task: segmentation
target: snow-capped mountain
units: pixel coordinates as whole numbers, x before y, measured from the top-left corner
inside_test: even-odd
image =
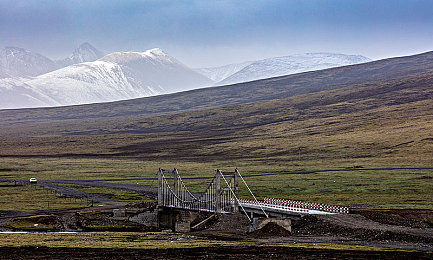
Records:
[[[96,61],[97,59],[102,58],[105,54],[102,52],[98,50],[90,44],[86,42],[82,44],[76,49],[75,49],[71,56],[63,60],[58,61],[58,65],[59,64],[63,67],[79,63]]]
[[[215,82],[219,82],[232,75],[241,70],[247,66],[253,63],[254,62],[244,62],[242,63],[225,65],[225,66],[216,67],[204,68],[200,68],[196,69],[198,72],[209,78]]]
[[[168,93],[201,87],[210,86],[212,81],[181,63],[158,48],[142,52],[118,52],[107,55],[96,61],[76,64],[42,75],[33,78],[6,82],[6,80],[0,81],[0,96],[9,97],[21,104],[17,107],[14,101],[9,102],[0,97],[0,108],[18,108],[25,107],[58,106],[115,101]]]
[[[155,86],[159,85],[164,91],[164,93],[171,93],[180,91],[193,89],[206,86],[210,86],[214,83],[211,80],[183,64],[174,58],[165,53],[161,49],[155,48],[142,53],[134,52],[118,52],[110,54],[100,59],[100,61],[113,62],[121,65],[126,68],[129,73],[134,75],[134,79],[142,82],[146,82],[150,85]]]
[[[58,65],[53,61],[46,57],[42,55],[22,48],[14,47],[4,47],[0,52],[0,78],[19,77],[24,77],[35,76],[52,71],[58,68]]]
[[[360,55],[351,55],[328,53],[308,53],[304,54],[300,54],[288,56],[272,58],[256,61],[252,63],[230,76],[217,83],[217,85],[225,85],[256,80],[261,79],[292,74],[329,68],[363,63],[371,61],[370,59]]]

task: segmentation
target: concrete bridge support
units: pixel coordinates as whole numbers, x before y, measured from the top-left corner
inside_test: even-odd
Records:
[[[169,207],[158,207],[158,215],[157,217],[158,227],[160,230],[169,229],[173,230],[175,232],[189,232],[192,226],[198,223],[203,219],[208,217],[214,213],[194,211],[184,209]]]

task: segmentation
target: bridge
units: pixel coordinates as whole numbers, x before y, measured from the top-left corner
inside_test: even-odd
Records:
[[[266,197],[262,201],[257,199],[240,173],[237,168],[232,172],[224,172],[217,169],[215,175],[208,185],[204,193],[193,193],[188,190],[183,181],[176,168],[173,170],[158,169],[158,207],[172,208],[214,213],[231,213],[242,212],[250,219],[255,216],[290,218],[299,218],[304,215],[313,214],[344,214],[349,212],[348,207],[317,203],[290,200]],[[242,181],[253,199],[245,199],[239,198],[239,182]]]

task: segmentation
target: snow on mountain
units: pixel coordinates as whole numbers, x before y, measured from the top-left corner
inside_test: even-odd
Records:
[[[20,78],[6,78],[0,79],[0,108],[5,109],[14,108],[45,106],[46,104],[38,98],[34,98],[38,96],[38,93],[33,92],[24,82],[30,79],[28,78]],[[31,104],[31,106],[28,105]]]
[[[349,55],[329,53],[308,53],[304,54],[300,54],[288,56],[265,59],[254,62],[240,70],[232,75],[217,83],[217,85],[225,85],[256,80],[261,79],[298,73],[309,71],[312,71],[336,67],[363,63],[371,61],[370,59],[359,55]]]
[[[52,71],[58,68],[57,64],[53,61],[46,57],[40,54],[26,50],[22,48],[14,47],[4,47],[0,52],[0,78],[17,77],[22,77],[35,76]]]
[[[57,62],[63,67],[68,66],[74,64],[86,62],[91,62],[96,60],[106,55],[102,52],[98,50],[90,44],[86,42],[82,44],[76,49],[74,51],[70,57],[63,60]]]
[[[210,86],[214,83],[211,80],[183,64],[160,49],[156,48],[141,53],[133,52],[112,53],[100,59],[100,61],[114,62],[127,68],[130,73],[134,75],[134,79],[143,82],[147,82],[148,85],[160,85],[164,92],[165,93],[170,93],[193,89],[201,87]]]
[[[225,66],[216,67],[204,68],[199,68],[195,70],[198,71],[198,72],[209,78],[215,82],[219,82],[241,70],[247,66],[253,63],[254,62],[244,62],[242,63],[225,65]]]
[[[110,54],[96,61],[76,64],[29,79],[6,82],[6,80],[0,81],[0,94],[17,100],[18,105],[14,106],[14,101],[9,102],[0,97],[0,108],[12,108],[71,105],[112,101],[136,98],[180,91],[201,87],[209,86],[213,83],[202,75],[194,71],[159,49],[154,49],[144,52],[118,52]]]

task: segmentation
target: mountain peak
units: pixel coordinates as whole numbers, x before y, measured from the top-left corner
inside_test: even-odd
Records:
[[[105,54],[97,49],[89,43],[87,42],[83,42],[85,43],[80,44],[73,52],[70,57],[63,60],[57,61],[60,67],[65,67],[70,65],[75,64],[86,62],[91,62],[96,60],[104,56]]]
[[[98,50],[89,43],[87,42],[83,42],[78,48],[74,50],[73,54],[69,58],[73,63],[77,63],[88,62],[94,61],[104,56],[104,55],[105,54]]]
[[[3,56],[7,55],[11,55],[13,56],[19,54],[24,55],[30,53],[30,51],[23,48],[11,46],[7,46],[2,50],[1,51],[1,55]]]
[[[36,76],[48,72],[55,70],[57,66],[53,61],[46,57],[40,54],[19,47],[7,46],[0,50],[0,78],[11,77],[23,77]]]
[[[142,52],[148,55],[161,56],[167,56],[169,55],[162,50],[163,49],[157,48],[152,48],[154,49],[150,49],[144,52]]]
[[[182,64],[174,58],[169,55],[159,48],[150,49],[142,52],[115,52],[107,55],[100,59],[102,61],[110,62],[114,63],[123,64],[148,60],[152,60],[160,62],[167,62],[171,63]]]
[[[87,48],[91,49],[95,49],[94,46],[93,46],[89,43],[87,42],[83,42],[85,43],[80,44],[78,48],[79,49],[87,49]]]

